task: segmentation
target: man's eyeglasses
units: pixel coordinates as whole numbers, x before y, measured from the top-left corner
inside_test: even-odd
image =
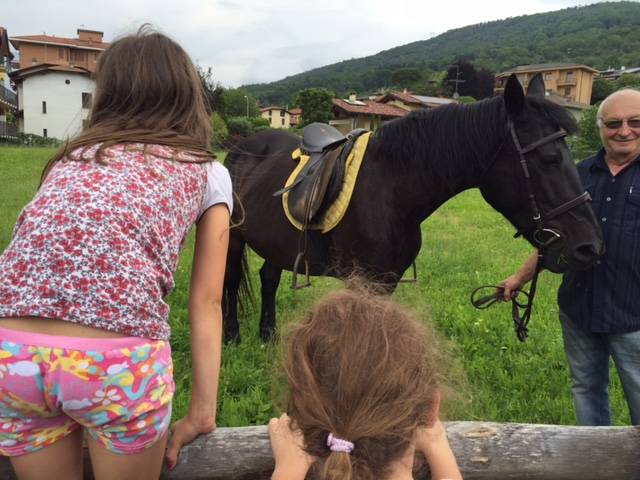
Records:
[[[615,119],[603,121],[602,119],[598,119],[598,126],[601,128],[606,128],[610,130],[617,130],[621,128],[626,121],[629,128],[636,129],[640,129],[640,118],[633,118],[631,119],[621,120]]]

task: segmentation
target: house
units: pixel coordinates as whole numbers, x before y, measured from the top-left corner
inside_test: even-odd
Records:
[[[17,111],[18,107],[18,102],[16,93],[10,89],[10,82],[8,74],[12,69],[13,66],[12,61],[14,57],[10,49],[7,30],[0,26],[0,140],[13,140],[17,138],[17,129],[15,125],[8,122],[7,115]]]
[[[623,66],[619,69],[610,68],[606,70],[600,71],[596,78],[606,80],[615,80],[619,79],[622,75],[627,74],[636,74],[640,73],[640,67],[628,68]]]
[[[417,95],[404,90],[403,92],[394,92],[392,91],[382,94],[375,99],[378,102],[396,106],[410,111],[426,109],[431,109],[448,104],[457,103],[457,101],[453,99],[427,96]]]
[[[84,29],[77,29],[78,38],[65,38],[48,35],[14,36],[10,38],[11,43],[20,54],[20,61],[19,68],[23,69],[38,64],[48,64],[82,68],[91,72],[95,71],[99,54],[107,48],[109,44],[103,41],[103,32]]]
[[[332,99],[334,119],[329,122],[329,123],[345,134],[356,128],[362,128],[373,131],[380,127],[383,123],[393,119],[402,117],[408,114],[409,110],[390,104],[382,103],[375,100],[367,99],[357,99],[355,93],[351,93],[348,99]]]
[[[84,29],[77,29],[78,38],[65,38],[47,35],[17,36],[9,38],[11,43],[20,53],[19,69],[9,74],[17,89],[18,105],[18,127],[21,132],[62,139],[72,137],[81,131],[88,117],[95,83],[91,76],[95,70],[99,54],[110,44],[103,42],[103,32]]]
[[[599,73],[597,69],[581,64],[553,63],[546,64],[522,65],[496,75],[495,93],[498,94],[503,92],[507,79],[514,72],[521,84],[526,88],[530,79],[538,73],[542,74],[546,89],[548,94],[555,94],[565,98],[569,103],[586,106],[590,106],[592,88],[594,76]]]
[[[291,127],[291,112],[284,108],[276,106],[268,106],[260,109],[262,118],[268,119],[270,123],[270,128],[280,128],[285,129]]]
[[[290,124],[292,127],[296,127],[300,124],[300,120],[302,113],[302,109],[298,108],[293,108],[289,110],[291,116],[290,120]]]
[[[551,101],[559,105],[563,106],[572,114],[576,121],[581,120],[583,115],[584,111],[589,108],[589,105],[580,104],[571,102],[567,98],[562,96],[555,93],[547,93],[546,98]]]

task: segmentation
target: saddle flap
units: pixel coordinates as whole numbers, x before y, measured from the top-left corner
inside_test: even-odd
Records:
[[[331,125],[315,122],[306,126],[303,130],[303,134],[301,142],[301,149],[309,154],[322,152],[330,147],[334,147],[346,141],[347,139],[343,134]]]
[[[291,215],[299,222],[304,225],[310,224],[318,211],[322,206],[326,191],[333,174],[335,165],[341,153],[339,149],[327,152],[326,154],[315,153],[311,155],[306,173],[296,186],[288,192],[287,204]]]

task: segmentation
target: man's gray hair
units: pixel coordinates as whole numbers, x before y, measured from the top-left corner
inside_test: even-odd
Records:
[[[602,111],[604,106],[608,100],[615,96],[622,93],[629,92],[636,92],[640,93],[640,90],[635,88],[626,88],[614,92],[607,96],[600,104],[597,111],[596,120],[596,124],[598,128],[602,128],[604,125],[602,119]]]

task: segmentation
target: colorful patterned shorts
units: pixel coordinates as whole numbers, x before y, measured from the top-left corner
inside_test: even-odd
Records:
[[[46,335],[0,328],[0,455],[15,456],[37,451],[62,439],[80,427],[84,427],[95,440],[112,452],[127,454],[137,453],[156,442],[168,430],[171,414],[171,402],[175,386],[172,376],[172,363],[169,343],[133,337],[113,338],[83,338]]]

